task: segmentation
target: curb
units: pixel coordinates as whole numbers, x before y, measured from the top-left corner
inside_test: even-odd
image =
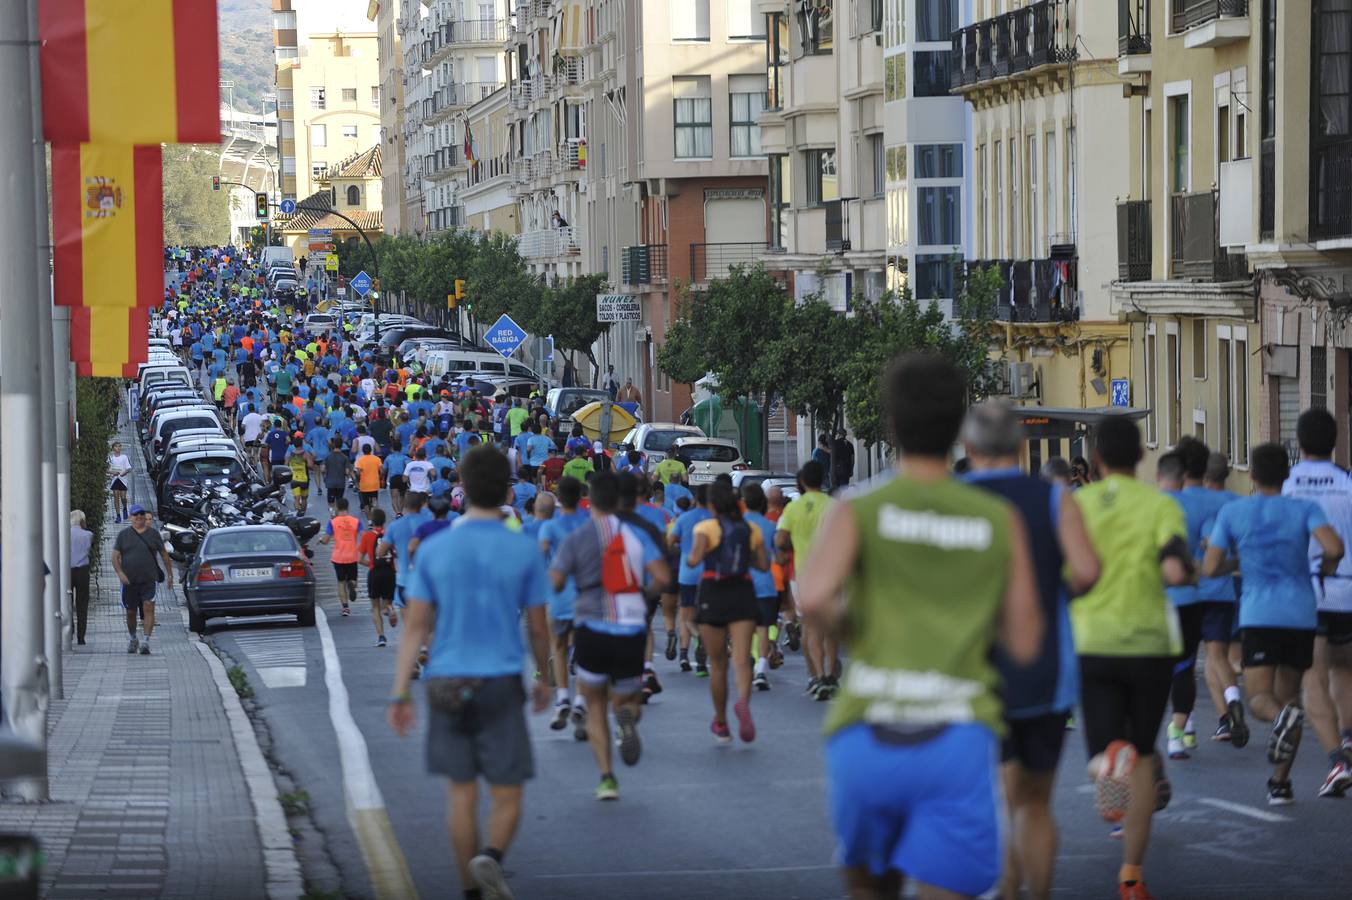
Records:
[[[220,660],[197,635],[191,635],[192,642],[208,664],[228,718],[243,773],[255,812],[255,823],[263,851],[266,895],[271,900],[299,900],[305,891],[301,869],[283,811],[277,798],[275,782],[257,741],[257,737]]]

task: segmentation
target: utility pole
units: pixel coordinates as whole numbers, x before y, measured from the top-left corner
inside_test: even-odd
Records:
[[[63,651],[73,645],[75,638],[75,622],[72,599],[70,530],[66,517],[71,507],[70,441],[75,378],[70,358],[70,309],[65,307],[53,307],[53,356],[55,379],[55,438],[59,552],[56,570],[51,577],[59,582],[61,602]]]
[[[0,508],[0,575],[4,601],[0,606],[0,695],[3,699],[5,720],[16,736],[42,748],[42,773],[13,783],[13,790],[27,800],[46,800],[47,662],[43,654],[43,599],[42,532],[33,526],[33,512],[43,509],[41,480],[31,476],[41,468],[40,400],[42,363],[49,358],[51,343],[41,347],[32,337],[40,332],[40,319],[51,314],[34,300],[39,296],[37,265],[38,243],[32,215],[0,216],[0,242],[15,263],[0,270],[0,419],[18,426],[0,429],[0,454],[5,460]],[[39,177],[35,167],[30,53],[36,50],[36,21],[30,22],[30,3],[0,3],[0,81],[7,89],[0,92],[0,183],[6,197],[31,198]]]

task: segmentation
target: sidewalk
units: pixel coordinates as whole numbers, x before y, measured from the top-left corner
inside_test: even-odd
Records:
[[[97,897],[241,898],[300,894],[299,871],[289,847],[280,848],[271,808],[256,814],[249,781],[275,805],[275,791],[256,748],[251,728],[238,745],[236,734],[248,725],[237,707],[234,730],[218,686],[218,677],[183,622],[181,593],[160,587],[151,656],[128,655],[125,617],[119,601],[119,584],[109,561],[113,539],[123,526],[114,524],[110,512],[90,604],[87,644],[66,653],[64,667],[65,701],[54,701],[49,711],[50,802],[39,804],[0,803],[0,831],[30,833],[38,839],[46,858],[42,890],[52,900]],[[132,451],[137,465],[130,501],[154,509],[151,491],[138,451]],[[123,426],[123,444],[136,444],[130,428]],[[241,750],[249,758],[251,779],[246,777]],[[268,837],[267,867],[260,831]]]

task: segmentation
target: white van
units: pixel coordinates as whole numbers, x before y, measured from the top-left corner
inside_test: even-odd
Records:
[[[505,359],[497,353],[483,351],[448,349],[427,350],[424,366],[426,373],[434,379],[446,374],[455,375],[471,374],[489,377],[525,378],[540,382],[540,378],[531,368],[520,362]]]

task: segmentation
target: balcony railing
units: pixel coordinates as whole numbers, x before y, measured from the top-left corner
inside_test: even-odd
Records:
[[[1176,33],[1222,18],[1243,18],[1248,16],[1248,0],[1174,0],[1172,15],[1172,31]]]
[[[450,24],[447,42],[453,44],[479,43],[502,44],[506,39],[506,24],[504,20],[481,19],[454,22]]]
[[[1119,56],[1146,54],[1151,53],[1150,16],[1150,0],[1118,0],[1119,24]]]
[[[849,220],[849,209],[845,200],[834,200],[822,204],[825,210],[825,244],[827,252],[842,252],[851,250]]]
[[[1170,197],[1170,278],[1209,282],[1239,281],[1248,279],[1247,262],[1243,254],[1232,254],[1219,244],[1219,205],[1217,192],[1208,191],[1188,194],[1175,194]]]
[[[1352,238],[1352,139],[1334,143],[1316,143],[1311,156],[1311,195],[1310,219],[1312,236],[1317,239]]]
[[[1118,203],[1117,209],[1118,279],[1124,282],[1149,281],[1152,276],[1152,251],[1151,204],[1150,200],[1137,200]]]
[[[999,273],[1002,284],[995,301],[994,315],[997,320],[1009,322],[1062,322],[1078,320],[1079,310],[1075,302],[1078,257],[1068,259],[970,260],[957,263],[954,274],[954,293],[960,295],[965,278],[980,270],[993,269]]]
[[[636,245],[623,248],[622,263],[622,284],[627,285],[635,285],[666,284],[668,279],[668,246],[663,245]]]
[[[560,143],[556,160],[557,170],[561,173],[571,171],[585,171],[587,162],[587,148],[585,140],[569,139]]]
[[[953,33],[950,59],[952,71],[951,85],[959,87],[1010,76],[1046,65],[1075,59],[1075,48],[1070,42],[1070,32],[1062,19],[1064,7],[1049,0],[1038,0],[1014,11],[981,21]]]
[[[581,252],[575,226],[568,226],[523,233],[518,236],[518,245],[521,255],[527,259],[542,259],[576,255]]]
[[[763,242],[735,242],[731,243],[695,243],[690,245],[691,284],[707,284],[710,279],[726,277],[732,266],[753,264],[760,260],[767,252],[767,244]]]

